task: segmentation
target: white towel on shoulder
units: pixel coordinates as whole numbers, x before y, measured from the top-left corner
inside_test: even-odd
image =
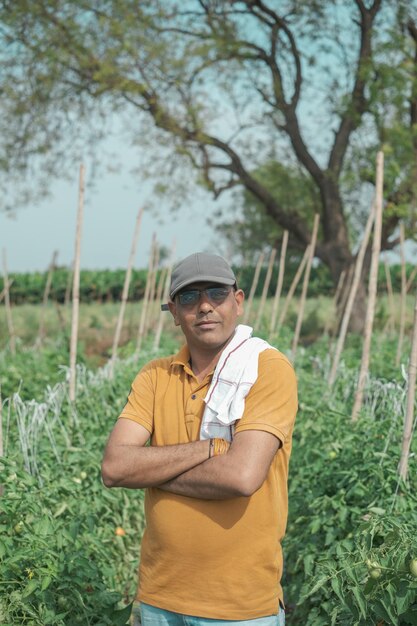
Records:
[[[204,400],[206,404],[200,431],[200,439],[207,439],[215,437],[223,438],[229,441],[233,438],[234,423],[242,417],[245,406],[245,399],[258,375],[258,357],[260,352],[272,347],[267,341],[252,336],[253,329],[245,325],[238,325],[232,339],[223,351],[215,369],[210,387]]]

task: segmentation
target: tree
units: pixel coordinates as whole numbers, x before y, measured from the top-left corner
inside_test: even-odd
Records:
[[[110,109],[126,112],[137,138],[150,135],[150,118],[158,140],[177,151],[176,164],[184,157],[199,173],[200,180],[216,197],[233,188],[244,188],[280,229],[288,229],[294,245],[305,247],[310,240],[312,216],[295,208],[290,211],[262,178],[262,165],[275,160],[302,169],[320,200],[321,227],[315,255],[330,268],[334,282],[353,261],[351,228],[359,229],[363,221],[363,207],[349,206],[348,190],[374,184],[374,157],[380,142],[386,143],[388,205],[383,232],[382,250],[396,246],[395,229],[406,208],[415,202],[415,173],[417,101],[417,31],[414,18],[417,3],[399,1],[394,5],[378,0],[273,1],[263,0],[158,0],[36,0],[3,1],[0,6],[3,46],[0,59],[3,75],[3,125],[8,125],[1,163],[6,170],[28,170],[33,153],[46,153],[50,172],[62,166],[79,124],[86,120],[98,136],[103,132],[103,120]],[[143,126],[134,128],[133,111]],[[359,322],[364,317],[357,308]]]

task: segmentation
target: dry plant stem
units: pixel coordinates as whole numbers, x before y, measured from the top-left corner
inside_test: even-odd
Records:
[[[292,359],[295,359],[300,334],[304,315],[305,305],[309,281],[312,264],[314,257],[320,218],[319,214],[315,214],[312,235],[310,245],[310,249],[303,281],[302,292],[299,305],[299,310],[292,345]]]
[[[175,257],[176,246],[176,242],[174,239],[172,246],[170,257],[170,262],[166,273],[164,289],[163,296],[163,302],[166,303],[168,299],[169,295],[169,290],[174,259]],[[167,318],[167,313],[161,310],[159,315],[159,319],[157,329],[155,335],[153,347],[155,351],[159,349],[160,341],[165,321]]]
[[[410,290],[414,280],[417,274],[417,265],[412,271],[407,281],[406,288],[406,289],[407,294]]]
[[[6,291],[6,290],[4,287],[3,289],[0,293],[0,303],[2,302],[5,297]],[[10,289],[13,284],[14,280],[13,279],[8,282],[8,288],[10,291]]]
[[[144,334],[147,311],[150,291],[151,281],[151,275],[152,271],[155,252],[154,251],[156,243],[156,235],[154,232],[153,234],[150,254],[149,256],[147,276],[144,295],[143,299],[142,306],[140,321],[138,330],[136,350],[135,352],[137,358],[138,354],[139,355],[141,347]]]
[[[392,283],[390,271],[388,263],[386,257],[384,260],[384,268],[385,272],[387,289],[389,309],[389,316],[385,327],[391,330],[395,330],[395,307],[393,293]]]
[[[276,332],[277,336],[285,320],[286,315],[290,305],[296,289],[305,267],[309,256],[310,252],[311,245],[309,244],[306,249],[303,256],[286,297],[283,308],[279,317]]]
[[[333,301],[333,307],[336,311],[338,301],[345,281],[346,274],[346,270],[343,270],[340,275],[336,289]],[[330,314],[326,319],[323,332],[324,334],[328,334],[330,329],[332,318]]]
[[[274,247],[271,252],[264,284],[261,297],[261,301],[259,306],[256,320],[254,326],[254,330],[257,330],[260,326],[264,309],[272,273],[273,265],[275,258],[276,254],[276,250]]]
[[[4,287],[5,308],[10,342],[10,349],[12,354],[15,355],[16,353],[16,344],[15,333],[12,316],[10,298],[10,286],[8,278],[7,262],[7,258],[6,249],[3,249],[3,265]]]
[[[352,285],[348,297],[341,324],[333,361],[328,381],[330,388],[334,383],[336,377],[340,359],[343,349],[352,310],[361,276],[364,258],[375,216],[375,206],[373,203],[367,222],[360,248],[358,252],[354,270]]]
[[[257,286],[259,278],[260,272],[264,259],[265,255],[263,251],[259,256],[254,275],[251,287],[247,304],[245,310],[243,320],[244,325],[248,322],[253,302],[254,296]]]
[[[126,271],[123,289],[122,293],[121,304],[117,321],[113,342],[109,370],[109,378],[113,378],[114,374],[114,367],[117,356],[117,352],[121,334],[128,295],[131,278],[132,269],[136,253],[137,245],[139,237],[141,223],[143,212],[143,207],[141,207],[138,212],[135,224],[130,254]]]
[[[411,446],[412,434],[414,419],[415,394],[416,386],[417,360],[417,295],[416,295],[412,336],[411,350],[409,364],[406,408],[400,461],[398,470],[401,478],[406,480],[408,472],[408,460]]]
[[[368,287],[368,302],[365,321],[364,336],[362,358],[352,413],[352,422],[357,420],[362,406],[364,391],[369,368],[370,352],[372,333],[377,291],[377,280],[381,243],[382,221],[383,199],[383,178],[384,156],[382,151],[378,151],[376,159],[376,179],[375,202],[375,217],[371,264]]]
[[[284,230],[283,236],[280,255],[279,268],[278,276],[271,317],[269,331],[269,339],[272,339],[273,332],[275,327],[281,293],[282,291],[283,280],[285,268],[285,263],[286,253],[288,241],[288,231]]]
[[[70,401],[74,403],[76,396],[76,368],[77,346],[79,315],[79,296],[80,274],[80,262],[81,240],[84,204],[84,178],[85,174],[84,165],[81,163],[79,177],[79,191],[75,247],[73,278],[72,297],[72,317],[70,347],[70,368],[69,395]]]
[[[400,222],[400,247],[401,269],[401,289],[400,312],[400,322],[399,335],[396,356],[396,366],[399,366],[401,360],[402,348],[403,344],[405,323],[406,307],[406,270],[404,246],[405,242],[404,224]]]
[[[45,337],[45,317],[46,311],[52,280],[53,272],[55,268],[58,255],[58,251],[54,251],[53,253],[51,262],[49,268],[46,282],[43,297],[43,301],[40,316],[40,322],[38,336],[38,344],[42,344]]]

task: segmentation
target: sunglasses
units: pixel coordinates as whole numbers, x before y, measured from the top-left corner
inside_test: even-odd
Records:
[[[205,294],[210,302],[214,304],[220,304],[225,301],[232,289],[231,287],[225,286],[214,286],[209,288],[184,290],[177,294],[178,302],[183,306],[195,306],[199,301],[202,294]]]

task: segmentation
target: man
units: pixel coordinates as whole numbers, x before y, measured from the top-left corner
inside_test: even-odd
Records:
[[[168,306],[176,325],[181,327],[187,343],[177,355],[152,361],[144,367],[135,379],[127,402],[111,434],[105,451],[102,469],[104,484],[109,487],[146,488],[145,503],[146,527],[142,542],[138,597],[141,603],[142,625],[196,625],[214,620],[223,623],[231,620],[261,626],[281,626],[285,620],[281,585],[282,561],[281,540],[285,531],[287,512],[287,478],[293,426],[297,407],[296,378],[287,358],[262,340],[248,337],[251,329],[236,323],[243,310],[244,293],[237,286],[233,271],[223,258],[213,254],[197,253],[182,260],[173,271]]]

